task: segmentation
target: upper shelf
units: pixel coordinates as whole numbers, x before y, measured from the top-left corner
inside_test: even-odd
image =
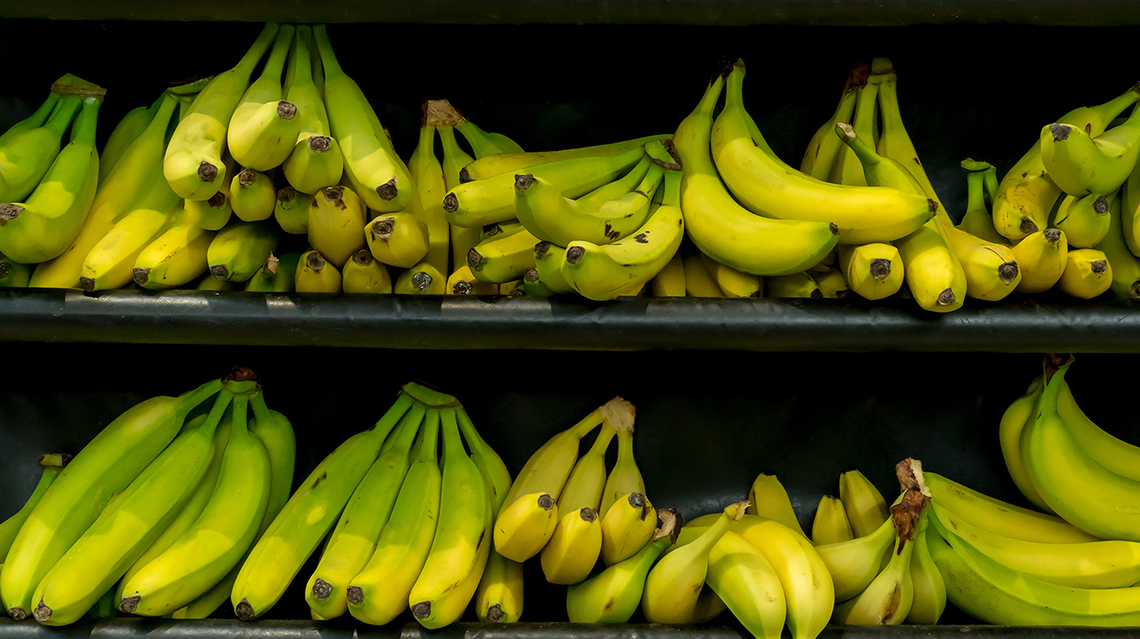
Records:
[[[654,0],[634,2],[536,0],[523,3],[505,3],[500,1],[444,0],[429,3],[399,2],[392,0],[340,0],[336,2],[219,2],[215,0],[186,0],[172,5],[136,0],[112,0],[98,3],[69,0],[43,0],[36,2],[0,1],[0,15],[9,18],[84,20],[342,22],[411,23],[475,25],[494,24],[670,24],[717,26],[779,25],[899,26],[922,24],[1009,24],[1075,26],[1127,26],[1140,24],[1140,4],[1132,0],[887,0],[770,0],[762,3],[751,0]]]
[[[0,293],[0,339],[12,342],[103,342],[173,344],[320,346],[407,349],[518,349],[618,351],[671,349],[704,350],[833,352],[838,351],[1140,353],[1140,306],[1109,302],[1088,303],[1011,300],[989,305],[972,300],[963,308],[948,314],[925,313],[905,299],[871,303],[857,300],[815,300],[632,298],[597,304],[573,299],[370,296],[272,295],[235,292],[172,291],[155,293],[123,290],[94,295],[59,290],[11,289]]]

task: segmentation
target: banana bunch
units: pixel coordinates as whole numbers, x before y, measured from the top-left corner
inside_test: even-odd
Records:
[[[282,504],[292,481],[293,435],[287,419],[267,408],[251,370],[238,368],[225,378],[210,381],[178,397],[159,396],[141,402],[115,419],[84,447],[50,483],[43,482],[25,510],[7,549],[2,577],[3,603],[12,618],[32,617],[43,625],[64,626],[90,615],[109,615],[114,610],[145,615],[168,615],[193,604],[226,578],[258,535],[267,510]],[[247,418],[252,403],[254,420]]]

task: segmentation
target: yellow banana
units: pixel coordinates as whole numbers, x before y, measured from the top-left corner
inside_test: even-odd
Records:
[[[430,256],[432,243],[429,228],[421,217],[409,211],[379,214],[363,228],[361,239],[366,242],[367,247],[379,262],[398,268],[409,268],[426,259],[442,274],[445,269],[441,270]]]
[[[853,66],[847,78],[837,107],[831,118],[818,128],[809,141],[799,168],[804,173],[821,180],[828,180],[836,156],[843,147],[842,141],[834,135],[836,124],[840,122],[850,122],[855,108],[858,87],[866,82],[869,72],[869,66],[864,62],[859,62]]]
[[[390,294],[393,289],[392,280],[385,265],[375,259],[368,250],[362,249],[353,255],[341,271],[342,282],[341,287],[344,293],[359,293]]]
[[[166,289],[186,286],[209,270],[207,255],[208,249],[215,235],[214,231],[207,231],[195,225],[187,223],[183,220],[170,227],[143,249],[136,259],[132,273],[134,282],[143,288],[152,289]]]
[[[445,294],[446,278],[429,263],[424,260],[400,273],[393,285],[393,292],[399,294],[428,295],[440,295]]]
[[[518,497],[512,501],[506,502],[495,521],[494,532],[494,547],[497,552],[507,558],[518,562],[522,562],[540,553],[553,534],[559,520],[557,503],[554,497],[547,493],[529,493]]]
[[[435,155],[434,148],[436,125],[426,122],[421,125],[419,141],[409,160],[408,165],[415,188],[414,210],[426,227],[429,240],[429,248],[425,258],[441,273],[448,273],[450,252],[450,226],[445,218],[442,203],[443,194],[447,191],[442,165]],[[426,114],[429,110],[428,102],[424,108]],[[414,263],[425,257],[421,256]]]
[[[870,243],[858,245],[839,245],[839,266],[853,292],[866,299],[873,300],[883,299],[897,293],[905,280],[904,266],[899,251],[894,245],[887,243]]]
[[[559,511],[564,513],[559,519],[549,540],[543,547],[540,553],[540,562],[544,575],[549,583],[566,585],[578,583],[587,578],[596,563],[601,551],[602,541],[601,519],[596,509],[589,507],[583,507],[576,510],[563,510],[560,506]]]
[[[1134,227],[1132,222],[1140,206],[1140,171],[1134,171],[1123,189],[1122,196],[1116,200],[1120,205],[1120,209],[1111,209],[1110,214],[1110,228],[1104,239],[1098,244],[1097,249],[1103,251],[1112,268],[1112,282],[1110,288],[1117,299],[1128,300],[1140,299],[1140,259],[1131,249]]]
[[[1096,249],[1075,249],[1067,251],[1065,267],[1056,285],[1059,290],[1068,295],[1082,299],[1092,299],[1108,291],[1113,281],[1111,266],[1104,252]]]
[[[258,77],[246,88],[227,125],[226,145],[237,163],[250,170],[265,172],[282,164],[292,152],[303,122],[299,116],[297,105],[285,99],[281,78],[290,48],[293,44],[296,27],[283,23],[279,28],[267,59]]]
[[[749,503],[746,512],[751,515],[758,515],[781,523],[802,535],[806,536],[793,509],[792,503],[786,490],[775,475],[760,473],[754,480],[751,485],[748,498]]]
[[[657,511],[643,493],[631,493],[614,503],[602,519],[602,541],[601,558],[608,567],[619,563],[639,552],[653,537],[658,518]]]
[[[840,499],[849,518],[854,536],[859,537],[869,534],[878,528],[891,514],[884,498],[877,488],[858,469],[841,473],[839,480]]]
[[[85,259],[82,267],[79,284],[86,291],[104,290],[124,287],[133,280],[133,269],[139,255],[145,248],[169,227],[179,214],[180,202],[167,185],[159,183],[156,190],[160,191],[147,199],[117,222],[112,229],[95,244]]]
[[[1021,278],[1015,290],[1028,294],[1041,293],[1052,288],[1060,279],[1067,261],[1068,245],[1066,234],[1055,228],[1048,228],[1028,234],[1009,248],[1018,265]]]
[[[1111,202],[1117,199],[1120,193],[1119,189],[1107,195],[1092,194],[1080,197],[1066,195],[1061,199],[1053,219],[1053,227],[1063,232],[1069,245],[1073,248],[1094,248],[1107,234],[1111,224],[1110,211],[1112,206]]]
[[[921,519],[912,539],[914,546],[911,562],[911,578],[913,590],[912,606],[905,620],[909,624],[932,625],[937,623],[945,610],[947,599],[946,584],[941,572],[930,553],[927,532],[929,519],[933,517],[933,509],[928,505],[923,511]]]
[[[211,274],[215,279],[237,282],[246,282],[260,270],[277,246],[280,235],[270,222],[246,222],[239,219],[230,221],[225,227],[214,235],[207,252],[207,260]]]
[[[300,293],[341,293],[343,279],[339,270],[316,250],[310,250],[301,255],[296,268],[294,280],[294,289]]]
[[[787,604],[781,583],[772,565],[761,551],[737,532],[729,530],[714,544],[708,555],[707,585],[714,591],[742,625],[757,639],[777,639],[782,635],[787,615]]]
[[[818,546],[852,540],[854,535],[841,500],[834,496],[826,495],[821,498],[813,521],[811,538],[814,544]]]
[[[652,293],[654,297],[684,297],[686,293],[686,284],[683,258],[679,252],[675,252],[673,255],[650,281]]]
[[[312,55],[312,27],[298,24],[289,67],[291,74],[285,90],[285,99],[296,106],[300,129],[292,150],[282,164],[282,170],[287,182],[299,192],[312,195],[321,189],[339,184],[343,173],[343,155],[339,144],[331,135],[328,115],[321,92],[316,83],[312,69],[320,66],[320,57]]]
[[[872,533],[849,540],[815,546],[817,552],[832,578],[835,601],[846,601],[854,597],[864,590],[879,573],[884,565],[887,553],[894,545],[895,535],[893,522],[888,518]]]
[[[357,192],[350,188],[342,186],[325,187],[315,194],[308,210],[307,235],[310,246],[338,269],[342,269],[352,255],[367,246],[365,241],[367,216],[363,200]]]

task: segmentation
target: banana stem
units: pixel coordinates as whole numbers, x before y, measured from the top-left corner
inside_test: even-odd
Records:
[[[267,61],[258,80],[280,86],[281,78],[296,29],[291,25],[281,25],[275,38]]]
[[[265,24],[261,32],[239,62],[231,70],[240,76],[247,78],[251,77],[256,66],[275,40],[280,27],[277,23],[270,22]]]
[[[290,84],[307,84],[312,83],[312,62],[311,57],[312,35],[312,28],[308,25],[299,25],[296,31],[293,51],[294,55],[291,67],[292,76]]]
[[[328,37],[326,25],[320,24],[313,26],[313,34],[318,50],[322,64],[326,81],[331,76],[342,76],[344,74],[332,49],[330,41]]]
[[[183,418],[196,407],[223,389],[223,381],[220,379],[213,379],[192,390],[178,396],[178,405],[177,414]]]
[[[61,138],[71,124],[83,103],[83,97],[76,95],[70,95],[62,98],[58,106],[49,117],[45,123],[44,127],[54,132],[57,136]]]

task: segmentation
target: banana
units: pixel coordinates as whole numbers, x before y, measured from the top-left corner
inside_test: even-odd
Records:
[[[244,290],[252,292],[293,292],[295,288],[295,280],[301,254],[296,252],[289,252],[279,256],[271,254],[259,271],[246,282]]]
[[[1131,586],[1140,580],[1140,544],[1134,541],[1116,540],[1095,541],[1069,544],[1055,544],[1018,540],[984,530],[943,509],[937,509],[936,515],[944,525],[980,552],[1006,566],[1026,575],[1059,585],[1081,588],[1121,588]]]
[[[846,541],[817,545],[816,550],[822,561],[826,565],[833,582],[834,596],[836,601],[847,601],[862,592],[880,572],[885,562],[888,551],[894,546],[895,534],[893,520],[887,519],[872,533]]]
[[[1092,299],[1108,291],[1113,281],[1111,266],[1104,252],[1096,249],[1072,249],[1067,252],[1065,267],[1056,285],[1059,290],[1068,295],[1082,299]]]
[[[615,397],[600,408],[602,414],[603,424],[616,431],[618,443],[618,453],[615,465],[608,474],[601,495],[598,509],[599,517],[603,519],[613,505],[630,493],[645,493],[645,486],[643,478],[634,458],[633,447],[633,438],[635,414],[635,408],[633,404],[619,397]]]
[[[941,221],[934,219],[912,234],[893,242],[902,259],[905,279],[910,293],[921,309],[945,314],[961,308],[965,300],[967,285],[963,266],[951,249],[942,231]]]
[[[758,515],[779,522],[806,537],[800,525],[787,492],[776,476],[760,472],[751,485],[748,498],[749,503],[746,512],[751,515]]]
[[[253,71],[275,40],[280,27],[277,23],[267,23],[248,51],[234,67],[215,76],[196,96],[187,113],[178,124],[166,149],[163,162],[163,172],[172,189],[182,198],[189,200],[206,200],[216,194],[223,184],[230,182],[221,156],[227,143],[227,127],[249,84]]]
[[[778,276],[770,276],[764,279],[765,296],[774,299],[814,298],[818,299],[823,297],[823,293],[810,273],[804,272]]]
[[[456,407],[442,408],[443,440],[442,480],[440,510],[436,533],[425,564],[408,597],[408,602],[414,616],[425,628],[439,628],[458,619],[453,601],[441,606],[444,597],[466,597],[457,611],[461,614],[473,595],[486,564],[489,546],[488,528],[493,518],[489,491],[480,469],[465,451],[459,429]]]
[[[541,241],[524,228],[515,233],[495,235],[479,242],[468,252],[467,263],[476,279],[482,282],[499,284],[521,278],[528,269],[535,268],[535,246]]]
[[[490,552],[484,572],[475,596],[475,607],[478,619],[483,622],[498,623],[513,623],[519,621],[523,608],[523,564],[505,558],[492,548]]]
[[[341,271],[342,280],[341,285],[342,291],[346,293],[359,293],[390,294],[393,289],[392,280],[385,265],[375,259],[368,250],[362,249],[353,255]]]
[[[400,273],[393,285],[393,292],[399,294],[428,295],[440,295],[445,294],[446,278],[429,263],[424,260]]]
[[[1134,171],[1122,191],[1122,195],[1116,201],[1121,208],[1112,208],[1109,213],[1110,228],[1104,239],[1097,245],[1097,249],[1103,252],[1111,265],[1112,281],[1110,288],[1117,299],[1126,300],[1140,299],[1140,260],[1130,247],[1133,230],[1130,226],[1140,204],[1138,197],[1140,185],[1140,171]]]
[[[641,600],[643,613],[649,623],[684,623],[693,616],[698,594],[703,586],[708,572],[709,554],[714,546],[729,530],[730,523],[743,515],[748,502],[737,502],[729,506],[692,542],[674,550],[657,562],[647,575]]]
[[[240,290],[237,284],[233,282],[215,278],[211,275],[206,275],[197,280],[193,287],[195,290],[206,291],[223,291]]]
[[[223,578],[240,561],[258,533],[268,502],[270,486],[270,462],[267,450],[247,428],[248,395],[238,394],[233,399],[234,418],[231,433],[226,445],[216,489],[198,519],[170,548],[140,570],[122,586],[123,598],[118,605],[120,611],[148,616],[163,616],[187,605]]]
[[[23,288],[28,287],[33,273],[32,266],[15,262],[0,254],[0,287],[5,288]]]
[[[811,539],[816,546],[838,543],[853,539],[854,535],[841,500],[834,496],[826,495],[821,498],[813,521]]]
[[[278,601],[301,567],[332,528],[355,488],[378,456],[383,441],[414,401],[406,393],[401,393],[389,409],[372,428],[352,436],[322,460],[293,494],[254,546],[240,568],[230,598],[236,616],[243,620],[251,620],[264,614]]]
[[[751,212],[773,218],[836,224],[840,243],[860,243],[892,240],[914,231],[930,217],[932,209],[927,198],[895,189],[866,187],[866,183],[845,187],[808,176],[787,165],[767,149],[760,131],[744,109],[742,99],[743,63],[737,60],[726,81],[726,106],[713,124],[711,140],[712,155],[719,173],[732,194]],[[855,170],[862,174],[856,160],[852,157]],[[857,93],[862,92],[873,84],[867,82]],[[845,147],[839,156],[852,152]]]
[[[1004,411],[999,424],[999,441],[1007,469],[1016,486],[1028,500],[1043,511],[1051,515],[1052,511],[1033,486],[1021,455],[1020,440],[1024,427],[1035,419],[1037,410],[1043,387],[1042,379],[1039,375],[1029,387],[1024,395],[1014,400]]]
[[[402,483],[387,523],[376,542],[376,549],[362,570],[350,580],[346,593],[349,613],[356,619],[372,625],[387,624],[408,608],[409,595],[424,566],[433,543],[440,513],[442,478],[437,453],[440,422],[438,411],[431,410],[419,436],[412,454],[413,461]]]
[[[839,489],[840,497],[850,521],[854,537],[861,537],[871,533],[890,517],[890,511],[882,494],[858,469],[841,473],[839,480]]]
[[[549,493],[529,493],[505,502],[496,519],[494,529],[494,549],[507,559],[522,562],[538,554],[549,541],[559,521],[558,509],[556,499]]]
[[[1064,271],[1069,245],[1067,238],[1063,231],[1055,228],[1046,228],[1027,235],[1010,247],[1010,251],[1018,266],[1021,277],[1015,290],[1030,294],[1041,293],[1052,288],[1060,279]]]
[[[1140,109],[1134,109],[1125,121],[1097,135],[1092,135],[1071,124],[1053,123],[1043,127],[1040,134],[1041,158],[1046,171],[1055,184],[1065,193],[1072,196],[1113,193],[1123,185],[1134,168],[1140,155]]]
[[[915,546],[913,536],[917,529],[921,511],[925,508],[927,497],[918,490],[913,488],[906,491],[900,504],[892,508],[892,522],[896,532],[894,550],[887,564],[865,589],[853,598],[835,606],[832,619],[836,623],[850,625],[897,625],[903,623],[909,614],[913,604],[914,590],[911,574],[911,560]]]
[[[343,71],[333,52],[325,25],[313,25],[313,34],[319,51],[324,73],[323,93],[332,135],[339,143],[343,157],[345,176],[366,207],[382,213],[404,210],[410,205],[413,188],[411,176],[392,146],[390,138],[357,83]]]
[[[848,76],[837,107],[831,118],[818,128],[809,141],[799,168],[803,172],[820,180],[828,180],[832,166],[842,146],[842,142],[834,134],[836,124],[840,122],[850,122],[856,105],[857,89],[867,81],[870,67],[862,61],[853,66]]]
[[[490,132],[483,130],[460,113],[458,121],[454,125],[455,130],[459,131],[468,142],[475,153],[480,158],[493,155],[524,153],[523,148],[515,141],[504,134],[497,132]]]
[[[947,601],[947,593],[945,579],[930,553],[927,531],[930,527],[929,520],[934,516],[932,507],[928,505],[923,510],[918,526],[912,539],[914,546],[911,562],[911,577],[913,591],[912,606],[904,622],[909,624],[932,625],[939,621],[945,609]]]
[[[705,264],[705,260],[699,252],[686,256],[683,260],[683,268],[685,279],[686,297],[719,298],[727,297],[709,271]]]
[[[857,245],[839,245],[839,268],[846,279],[851,290],[863,298],[871,300],[883,299],[897,293],[905,280],[905,270],[899,250],[893,245],[888,243],[869,243]]]
[[[945,579],[948,600],[960,609],[983,622],[1003,625],[1130,626],[1140,623],[1140,589],[1134,587],[1110,589],[1083,589],[1051,584],[1021,573],[985,556],[933,517],[928,534],[928,542],[932,557]]]
[[[298,106],[285,99],[281,80],[289,50],[293,46],[296,27],[283,23],[279,28],[267,59],[258,77],[245,90],[228,123],[226,140],[229,151],[240,165],[255,171],[264,172],[279,166],[290,156],[300,134],[303,121],[298,115]]]
[[[178,397],[159,396],[146,400],[127,410],[106,426],[74,457],[33,510],[13,541],[0,576],[0,596],[9,615],[15,619],[24,619],[32,610],[32,594],[44,576],[96,518],[114,494],[124,489],[176,436],[190,411],[220,391],[221,380],[212,380]]]
[[[82,108],[76,119],[71,140],[56,156],[30,195],[20,203],[0,203],[0,253],[17,262],[28,264],[39,263],[58,257],[72,244],[78,235],[94,200],[98,182],[99,157],[96,147],[96,127],[102,97],[89,97],[84,99]],[[5,150],[0,146],[0,155]]]
[[[277,191],[273,214],[274,218],[284,232],[297,235],[306,235],[308,231],[308,221],[309,209],[314,199],[314,195],[302,193],[291,186],[285,186]]]
[[[205,200],[184,200],[184,207],[188,217],[197,221],[198,225],[207,230],[221,230],[231,219],[233,212],[231,188],[233,180],[224,180],[217,192]],[[227,176],[233,175],[238,171],[236,163],[228,151],[223,151],[222,162]]]
[[[443,200],[446,219],[451,224],[461,226],[479,226],[518,218],[515,209],[518,175],[528,175],[533,179],[542,179],[567,198],[577,198],[624,175],[645,156],[644,146],[638,146],[618,155],[608,156],[589,156],[562,160],[529,167],[525,174],[509,172],[460,184],[447,192]]]
[[[438,125],[437,129],[442,145],[442,164],[445,188],[449,190],[461,184],[460,173],[465,165],[472,163],[475,159],[460,147],[455,135],[455,131],[452,126]],[[480,239],[480,227],[462,227],[449,223],[450,235],[451,268],[453,272],[466,264],[466,257],[468,252]]]
[[[379,214],[364,227],[360,235],[373,255],[379,262],[398,268],[409,268],[426,259],[442,274],[446,269],[441,269],[431,260],[439,256],[431,256],[432,241],[429,228],[422,218],[410,211]]]
[[[617,141],[605,144],[541,152],[505,151],[499,150],[492,154],[489,149],[477,149],[473,146],[477,159],[463,166],[460,175],[460,182],[479,181],[544,165],[573,160],[619,156],[642,147],[648,142],[666,137],[662,135],[655,135]]]
[[[20,202],[29,196],[46,175],[60,152],[61,140],[86,101],[102,102],[94,96],[71,95],[64,93],[41,125],[33,128],[23,128],[17,133],[8,137],[0,147],[0,202]]]
[[[206,472],[212,457],[214,433],[234,393],[224,387],[214,401],[207,418],[198,428],[182,432],[138,475],[124,491],[118,503],[107,510],[71,546],[46,574],[36,587],[32,599],[36,604],[32,615],[40,624],[55,626],[66,625],[78,620],[103,596],[146,549],[176,515]],[[115,539],[115,544],[107,544],[105,539]]]
[[[740,271],[717,261],[702,252],[697,251],[706,272],[724,297],[739,298],[758,298],[763,296],[765,288],[765,278]],[[772,275],[772,279],[780,277]]]
[[[114,166],[133,142],[143,133],[156,114],[166,94],[159,96],[151,105],[141,105],[133,108],[123,115],[112,130],[99,153],[100,163],[98,181],[100,185]],[[51,101],[58,100],[58,94],[52,93],[49,98],[32,117],[36,117]],[[48,113],[44,112],[40,118],[41,123]],[[4,138],[0,138],[1,145]]]
[[[841,270],[833,267],[826,270],[816,270],[809,273],[819,289],[824,299],[841,299],[847,297],[852,293],[846,279]]]
[[[343,175],[343,155],[339,144],[331,135],[328,114],[320,90],[316,84],[312,69],[320,66],[319,56],[312,56],[312,28],[308,25],[297,25],[295,40],[288,69],[291,74],[285,90],[285,100],[296,106],[299,132],[292,150],[281,166],[287,182],[300,193],[313,194],[324,188],[336,185]]]
[[[229,186],[229,202],[234,215],[243,221],[252,222],[265,220],[273,216],[277,201],[277,190],[272,177],[268,174],[246,167],[234,176]]]
[[[342,291],[343,278],[339,270],[329,262],[316,250],[310,250],[301,255],[296,268],[294,279],[294,289],[300,293],[338,293]]]
[[[207,261],[211,275],[216,279],[237,282],[246,282],[258,273],[278,244],[279,234],[272,224],[267,222],[246,222],[235,218],[214,235],[207,252]]]
[[[366,236],[367,216],[363,199],[354,189],[340,185],[324,188],[315,194],[308,209],[307,235],[310,246],[338,269],[342,269],[354,253],[367,247],[365,240]]]
[[[906,169],[907,173],[913,176],[921,188],[921,192],[931,199],[937,205],[930,207],[936,212],[941,211],[944,215],[946,210],[933,187],[902,119],[897,94],[897,72],[888,58],[874,58],[871,64],[871,75],[883,74],[883,78],[878,90],[877,99],[880,117],[882,123],[880,133],[875,142],[875,150],[878,155],[894,160]]]
[[[140,252],[134,263],[132,277],[135,283],[146,289],[165,289],[183,287],[209,271],[207,255],[209,247],[216,233],[181,220],[166,230]]]
[[[992,215],[995,227],[1000,234],[1012,240],[1018,240],[1031,233],[1046,228],[1049,215],[1055,203],[1062,195],[1062,191],[1052,180],[1043,163],[1040,143],[1034,143],[1003,177],[992,199]],[[1085,131],[1092,137],[1100,135],[1107,129],[1111,121],[1140,98],[1140,83],[1116,98],[1097,106],[1076,108],[1061,116],[1056,122],[1060,124],[1069,124]]]
[[[826,181],[837,184],[856,186],[864,186],[868,185],[862,166],[862,162],[855,149],[851,144],[852,140],[864,139],[873,141],[878,125],[877,95],[885,74],[878,68],[869,68],[867,78],[855,91],[856,99],[852,119],[842,122],[850,123],[845,130],[840,130],[841,123],[836,123],[836,132],[847,147],[839,150],[834,159]]]
[[[309,578],[305,588],[305,599],[314,613],[325,619],[340,617],[348,611],[346,592],[350,581],[364,569],[376,548],[376,544],[391,514],[402,483],[412,463],[411,452],[427,410],[424,406],[416,404],[404,415],[391,436],[395,438],[391,445],[385,448],[356,487],[327,543],[316,568]],[[438,414],[433,413],[430,419],[439,420]]]
[[[576,510],[565,510],[559,507],[559,512],[565,512],[559,519],[549,540],[540,551],[540,562],[544,574],[548,583],[567,585],[578,583],[586,579],[596,563],[601,551],[602,541],[601,519],[597,510],[591,507],[583,507]]]
[[[575,463],[557,501],[561,513],[572,514],[583,508],[599,509],[601,504],[607,478],[606,465],[606,453],[612,440],[618,433],[616,426],[607,420],[603,424],[590,448]]]
[[[54,85],[53,88],[43,102],[27,117],[13,124],[0,135],[0,146],[6,146],[19,136],[28,131],[41,127],[54,112],[62,96],[60,92],[55,91]],[[145,111],[147,107],[140,107]],[[118,136],[123,137],[125,133]]]
[[[1106,196],[1092,194],[1080,197],[1066,195],[1061,199],[1053,219],[1053,227],[1065,233],[1068,244],[1073,248],[1094,248],[1106,236],[1111,225],[1110,210],[1110,201],[1119,198],[1119,189]]]
[[[966,279],[966,293],[968,297],[989,301],[998,301],[1003,299],[1015,290],[1021,279],[1021,270],[1008,244],[990,242],[955,226],[945,224],[941,230],[962,266]]]
[[[448,278],[446,284],[446,294],[463,295],[498,295],[498,285],[493,283],[486,283],[478,281],[471,272],[469,266],[463,265],[455,270]]]
[[[41,475],[32,492],[19,510],[0,523],[0,557],[6,557],[20,529],[29,517],[32,511],[72,457],[66,454],[45,454],[40,457],[38,462],[41,468]]]
[[[450,252],[450,227],[445,217],[442,205],[442,196],[447,190],[444,178],[442,165],[435,155],[434,148],[436,126],[425,122],[421,124],[419,141],[410,158],[408,164],[415,189],[413,209],[426,227],[430,245],[425,258],[441,273],[448,273]],[[424,107],[425,113],[429,112],[431,101],[427,101]]]
[[[990,242],[1000,244],[1010,244],[1009,239],[1000,234],[994,226],[993,214],[987,207],[986,199],[992,199],[986,189],[987,181],[996,181],[996,168],[990,163],[967,158],[959,164],[966,171],[967,189],[967,203],[965,212],[956,226],[978,237]]]
[[[754,637],[776,639],[782,635],[787,613],[787,605],[782,586],[771,564],[758,548],[739,534],[729,530],[714,544],[708,555],[707,583],[732,613]]]
[[[566,248],[547,242],[539,242],[534,246],[535,270],[541,283],[547,286],[554,294],[563,294],[575,292],[574,287],[568,282],[561,269],[565,261]],[[597,278],[591,277],[592,282]]]
[[[1057,516],[1028,509],[993,498],[933,472],[925,470],[922,472],[923,482],[931,492],[931,503],[936,507],[941,507],[951,511],[977,526],[1002,535],[1018,539],[1048,543],[1072,543],[1094,541],[1096,537],[1081,530]]]
[[[835,223],[768,219],[755,215],[735,202],[717,174],[710,148],[710,137],[713,126],[713,110],[724,85],[724,77],[718,74],[709,85],[694,111],[682,121],[673,137],[683,171],[680,194],[686,232],[698,249],[721,263],[753,275],[778,275],[799,272],[821,260],[838,242],[838,228]]]
[[[672,256],[649,282],[653,297],[684,297],[686,293],[686,284],[683,257],[679,251]],[[683,225],[683,219],[678,225]]]
[[[657,511],[643,493],[630,493],[615,503],[601,520],[602,540],[601,555],[603,562],[608,566],[615,565],[636,554],[653,538],[658,518]]]

